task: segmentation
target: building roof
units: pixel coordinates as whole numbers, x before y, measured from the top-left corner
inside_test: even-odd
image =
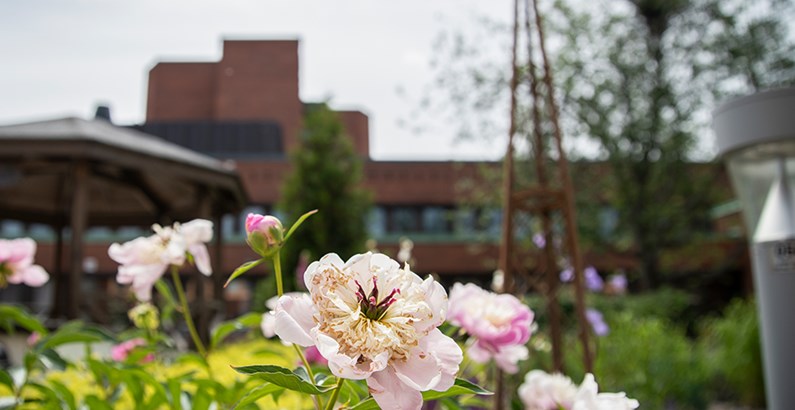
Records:
[[[113,125],[105,120],[89,120],[70,117],[0,127],[0,213],[3,217],[33,222],[58,223],[64,219],[68,206],[72,175],[78,163],[87,164],[90,173],[88,225],[144,225],[165,220],[181,220],[220,211],[240,210],[248,200],[234,166],[184,148],[147,134]]]
[[[285,156],[283,144],[282,131],[278,123],[271,121],[223,121],[186,120],[182,121],[158,121],[132,126],[132,128],[161,138],[172,143],[218,158],[279,158]]]

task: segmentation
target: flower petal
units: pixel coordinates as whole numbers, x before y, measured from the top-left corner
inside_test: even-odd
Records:
[[[306,271],[304,274],[304,280],[306,288],[311,291],[315,286],[312,284],[314,276],[320,273],[317,271],[318,267],[326,265],[332,265],[340,269],[344,266],[345,262],[335,253],[330,253],[325,255],[318,261],[313,262],[308,266]]]
[[[278,300],[275,312],[276,316],[275,329],[275,334],[285,341],[307,347],[315,344],[311,331],[316,324],[313,316],[314,308],[312,301],[307,293],[299,296],[293,295],[284,295]]]
[[[367,379],[368,389],[378,405],[383,410],[417,410],[421,409],[423,400],[420,391],[413,389],[402,382],[392,367],[387,367],[385,370],[374,373]]]
[[[438,329],[434,329],[424,338],[419,341],[418,345],[409,351],[409,355],[405,361],[393,361],[392,365],[398,378],[407,385],[417,390],[423,391],[437,387],[444,376],[454,376],[463,357],[461,350],[453,340],[441,333]],[[445,382],[450,383],[450,377],[445,377]],[[441,386],[446,390],[449,386]]]
[[[30,238],[20,238],[7,241],[6,244],[9,252],[3,258],[8,262],[21,268],[24,268],[32,264],[35,256],[37,246],[35,241]]]
[[[190,245],[197,243],[206,243],[211,241],[213,236],[213,222],[205,219],[196,219],[180,225],[179,232],[182,236],[187,244]]]
[[[340,346],[336,340],[322,333],[318,332],[316,336],[317,346],[318,350],[323,357],[327,359],[329,368],[334,375],[338,377],[355,380],[361,380],[370,377],[373,372],[380,371],[386,368],[389,358],[389,352],[382,352],[370,361],[365,360],[361,364],[359,361],[360,356],[352,357],[338,351]]]
[[[428,332],[431,328],[435,328],[443,323],[446,317],[448,308],[448,303],[447,294],[443,286],[438,282],[429,277],[422,283],[421,288],[425,295],[425,300],[433,314],[430,316],[419,321],[415,324],[415,328],[420,332]]]
[[[500,369],[510,374],[515,374],[518,370],[517,363],[522,360],[526,360],[529,356],[529,349],[524,345],[508,345],[500,348],[498,352],[494,356],[495,361]]]
[[[261,328],[263,335],[267,338],[271,338],[276,335],[275,331],[275,327],[276,317],[274,311],[270,311],[263,314],[261,320]]]
[[[22,282],[28,286],[37,287],[44,285],[49,279],[49,275],[41,266],[37,265],[31,265],[22,272]],[[9,282],[11,282],[11,278],[9,278]]]
[[[212,269],[209,255],[207,247],[202,243],[194,243],[189,246],[189,251],[193,257],[197,268],[200,272],[206,276],[210,276],[212,273]]]
[[[445,335],[437,329],[433,329],[425,339],[429,349],[436,358],[440,365],[441,371],[441,377],[436,386],[432,387],[433,390],[444,391],[450,388],[454,384],[456,376],[459,370],[459,366],[463,359],[463,353],[459,345],[451,338]]]
[[[126,283],[130,283],[138,301],[147,301],[151,300],[151,290],[155,282],[160,279],[169,265],[163,264],[153,264],[151,265],[142,265],[120,266],[117,277],[117,281],[122,284]],[[122,280],[129,280],[123,283]]]

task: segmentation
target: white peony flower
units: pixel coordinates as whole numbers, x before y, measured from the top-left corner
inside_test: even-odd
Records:
[[[316,346],[321,355],[328,360],[329,368],[335,376],[350,379],[366,379],[371,393],[381,409],[420,409],[422,401],[421,391],[430,390],[445,391],[453,385],[463,354],[459,346],[450,338],[442,334],[437,328],[445,319],[447,308],[447,296],[442,286],[430,277],[424,281],[406,267],[401,269],[397,262],[384,255],[367,253],[356,255],[344,263],[336,254],[329,254],[308,266],[304,279],[309,295],[280,297],[276,310],[276,333],[284,340],[304,346]]]

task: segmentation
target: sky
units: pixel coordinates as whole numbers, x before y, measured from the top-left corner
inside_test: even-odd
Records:
[[[300,39],[300,98],[306,102],[327,100],[337,109],[359,109],[370,116],[371,157],[383,160],[468,160],[497,159],[504,151],[504,144],[496,140],[460,141],[455,125],[441,118],[423,132],[412,131],[412,113],[417,111],[435,77],[430,62],[434,55],[433,41],[443,32],[471,32],[481,17],[508,22],[512,16],[511,0],[212,0],[0,0],[0,125],[67,116],[93,117],[97,103],[110,105],[114,122],[122,125],[145,122],[147,72],[157,61],[219,61],[223,39]]]

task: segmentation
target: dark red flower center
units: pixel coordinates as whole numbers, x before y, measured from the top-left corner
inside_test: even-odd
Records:
[[[394,288],[388,295],[379,302],[378,299],[379,294],[376,277],[373,277],[373,288],[369,295],[366,295],[360,283],[356,280],[355,282],[358,288],[356,295],[359,301],[362,314],[366,317],[373,320],[379,320],[383,317],[387,310],[396,300],[395,295],[400,294],[400,290],[398,288]]]

